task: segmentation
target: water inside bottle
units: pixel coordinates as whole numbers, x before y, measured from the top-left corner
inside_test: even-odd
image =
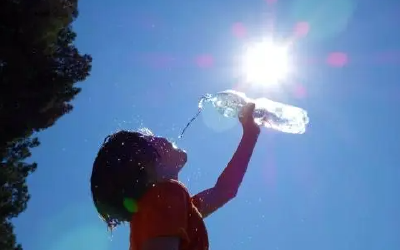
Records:
[[[254,114],[255,122],[261,126],[274,129],[282,132],[296,134],[300,134],[304,133],[306,129],[306,125],[310,122],[306,111],[302,109],[297,107],[276,102],[270,100],[266,98],[260,98],[255,100],[256,108]]]
[[[227,117],[233,118],[238,116],[240,111],[242,108],[249,100],[243,93],[237,92],[232,90],[228,90],[228,91],[221,92],[217,94],[208,101],[212,102],[217,111],[224,116]]]

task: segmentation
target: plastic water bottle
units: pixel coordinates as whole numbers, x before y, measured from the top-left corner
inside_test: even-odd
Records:
[[[297,107],[273,101],[266,98],[250,99],[244,93],[232,90],[227,90],[225,91],[219,92],[213,95],[208,94],[202,97],[198,105],[199,110],[195,117],[192,118],[182,132],[181,137],[189,126],[197,117],[201,112],[203,108],[203,104],[207,102],[211,102],[214,108],[225,117],[234,118],[238,117],[242,108],[249,102],[255,103],[255,109],[253,114],[255,122],[259,125],[286,133],[298,134],[302,134],[306,131],[306,127],[309,122],[307,111]]]

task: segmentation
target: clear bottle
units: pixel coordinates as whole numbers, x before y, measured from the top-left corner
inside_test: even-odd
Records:
[[[237,117],[239,114],[243,106],[250,102],[256,103],[255,104],[254,118],[256,123],[262,126],[287,133],[302,134],[306,131],[306,127],[309,122],[309,119],[306,111],[300,108],[293,106],[273,101],[266,98],[250,99],[244,93],[231,90],[226,90],[213,95],[206,96],[203,102],[211,102],[212,104],[219,113],[226,117]]]
[[[204,103],[211,102],[214,108],[221,114],[226,117],[234,118],[239,116],[242,108],[244,106],[249,102],[255,103],[255,109],[253,114],[255,121],[258,125],[262,126],[286,133],[298,134],[302,134],[306,131],[306,127],[309,122],[307,111],[297,107],[273,101],[266,98],[250,99],[244,93],[232,90],[227,90],[225,91],[219,92],[213,95],[208,94],[202,97],[198,105],[199,110],[196,116],[191,119],[183,131],[181,137],[187,128],[196,118],[201,112]]]

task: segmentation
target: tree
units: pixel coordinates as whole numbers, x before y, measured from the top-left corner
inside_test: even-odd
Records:
[[[30,149],[39,146],[36,133],[53,125],[58,119],[72,110],[71,100],[81,91],[75,84],[86,79],[91,69],[91,57],[85,54],[81,55],[73,43],[76,37],[71,24],[78,17],[77,0],[0,0],[0,7],[0,153],[0,250],[19,250],[23,248],[17,243],[13,230],[11,219],[16,217],[25,210],[30,196],[26,184],[26,178],[36,170],[36,163],[26,162],[31,155]]]

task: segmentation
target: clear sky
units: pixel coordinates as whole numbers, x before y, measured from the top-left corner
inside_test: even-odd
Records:
[[[74,27],[78,34],[77,45],[81,51],[94,57],[92,75],[80,86],[84,89],[74,101],[75,110],[57,122],[55,126],[40,134],[41,146],[33,151],[33,158],[39,165],[37,172],[28,179],[32,197],[27,210],[16,221],[16,233],[25,250],[115,250],[128,249],[128,227],[117,228],[112,238],[96,214],[90,195],[89,180],[94,157],[105,136],[119,129],[148,127],[157,134],[176,139],[185,124],[197,110],[197,101],[201,95],[227,89],[238,89],[253,97],[264,97],[302,107],[309,112],[310,124],[304,135],[285,134],[263,129],[248,171],[237,198],[206,220],[212,250],[294,250],[400,250],[400,112],[400,35],[398,31],[400,2],[393,0],[372,1],[332,0],[288,0],[266,1],[260,0],[138,1],[80,0],[80,15]],[[212,186],[234,152],[242,133],[237,121],[219,117],[212,109],[206,109],[201,117],[189,128],[185,137],[176,143],[188,151],[189,161],[180,178],[193,193]],[[273,88],[260,84],[247,85],[240,81],[237,59],[242,46],[251,40],[272,35],[293,41],[293,57],[296,72],[282,84]]]

